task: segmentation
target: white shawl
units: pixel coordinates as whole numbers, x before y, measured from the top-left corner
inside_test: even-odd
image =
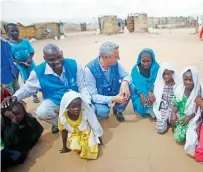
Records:
[[[163,74],[166,68],[167,69],[173,71],[174,71],[174,73],[172,77],[173,77],[175,84],[173,88],[175,91],[176,86],[178,85],[179,79],[177,72],[175,68],[172,64],[168,62],[165,62],[161,64],[158,72],[156,80],[154,86],[154,94],[156,98],[156,102],[154,102],[153,107],[153,112],[154,112],[157,119],[161,119],[161,111],[160,113],[159,108],[163,92],[165,84],[165,82],[163,78]]]
[[[185,88],[184,84],[183,75],[186,71],[191,70],[192,75],[194,84],[194,87],[187,101],[185,108],[185,112],[184,112],[187,116],[192,114],[196,112],[195,111],[196,105],[195,100],[198,95],[198,91],[199,92],[201,87],[200,85],[199,74],[198,69],[194,66],[190,66],[185,68],[184,69],[181,74],[180,83],[180,84],[177,88],[175,92],[175,94],[177,101],[182,101],[182,99],[184,95]]]
[[[198,141],[197,128],[199,124],[202,110],[200,107],[198,107],[197,112],[195,115],[195,116],[191,121],[188,129],[186,135],[186,142],[184,148],[186,152],[187,153],[194,157],[196,145],[198,144]],[[203,84],[201,87],[201,92],[200,92],[202,99],[203,97]]]
[[[79,127],[79,129],[86,128],[88,127],[83,125],[89,124],[91,129],[90,138],[90,146],[97,144],[95,142],[99,143],[98,137],[101,137],[103,134],[103,130],[100,124],[97,119],[96,115],[94,111],[80,94],[74,91],[70,91],[66,93],[65,93],[61,101],[59,114],[59,118],[62,124],[66,129],[69,133],[75,132],[74,131],[74,129],[68,124],[66,119],[64,113],[69,105],[73,100],[77,98],[81,98],[82,100],[82,115],[83,115],[82,119],[82,123]]]

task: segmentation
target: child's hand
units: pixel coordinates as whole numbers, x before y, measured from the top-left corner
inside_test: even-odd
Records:
[[[174,114],[173,113],[170,121],[170,122],[173,128],[173,125],[174,127],[177,122],[177,116]]]
[[[16,123],[17,122],[16,117],[11,111],[6,111],[4,115],[8,118],[13,122]]]
[[[26,61],[26,63],[31,64],[32,62],[32,58],[28,58]]]
[[[103,145],[103,141],[102,141],[101,137],[99,137],[100,145]]]
[[[69,148],[65,147],[63,147],[60,151],[59,149],[60,153],[66,153],[71,151]]]

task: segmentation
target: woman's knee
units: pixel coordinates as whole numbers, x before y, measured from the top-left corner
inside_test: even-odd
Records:
[[[184,136],[181,134],[174,134],[174,138],[177,143],[182,144],[185,142],[186,136]]]

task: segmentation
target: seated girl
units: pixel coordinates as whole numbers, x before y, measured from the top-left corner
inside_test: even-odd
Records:
[[[172,110],[172,100],[174,96],[174,91],[177,85],[178,81],[178,77],[177,73],[172,64],[165,62],[167,63],[162,63],[158,72],[156,80],[154,86],[154,94],[156,98],[156,100],[154,104],[153,105],[153,111],[156,117],[156,129],[158,133],[163,133],[167,131],[168,130],[168,126],[169,120],[171,116]]]
[[[15,165],[19,163],[22,163],[26,157],[29,151],[36,143],[40,137],[43,131],[43,128],[37,120],[29,114],[26,111],[24,107],[21,103],[17,102],[13,103],[13,101],[10,106],[6,109],[2,109],[1,114],[2,121],[1,135],[1,139],[3,147],[2,152],[1,150],[2,158],[2,163],[5,168],[11,165]],[[15,152],[16,157],[15,155],[10,152]],[[20,156],[20,160],[18,159]]]
[[[191,119],[193,119],[195,115],[196,110],[195,105],[196,107],[195,100],[196,98],[200,89],[199,73],[196,67],[188,67],[183,70],[183,71],[181,75],[182,79],[181,77],[180,83],[175,92],[174,100],[173,105],[174,103],[172,114],[171,121],[170,121],[173,128],[175,141],[179,143],[184,143],[185,141],[187,129],[188,129]]]
[[[156,79],[157,73],[159,68],[159,64],[156,62],[155,57],[153,50],[149,49],[143,49],[139,55],[136,64],[132,70],[131,76],[136,90],[137,90],[136,93],[132,94],[132,100],[134,112],[138,112],[141,116],[145,117],[147,113],[149,113],[154,117],[153,113],[151,113],[152,109],[152,105],[155,101],[155,97],[153,94],[153,89],[154,83]]]
[[[80,95],[80,94],[73,91],[71,91],[66,93],[63,97],[61,101],[59,116],[59,124],[58,126],[61,131],[63,147],[61,151],[59,152],[64,153],[71,151],[71,150],[76,151],[80,153],[80,157],[86,159],[97,159],[98,157],[98,146],[101,142],[100,138],[103,134],[103,130],[101,126],[96,117],[96,115],[92,108],[89,105]],[[67,133],[68,135],[68,140],[70,143],[70,149],[67,148]]]
[[[198,97],[196,100],[196,102],[200,109],[201,116],[200,120],[201,120],[197,129],[198,137],[198,145],[196,147],[195,152],[195,156],[194,156],[196,161],[199,162],[203,163],[203,96],[202,98]]]

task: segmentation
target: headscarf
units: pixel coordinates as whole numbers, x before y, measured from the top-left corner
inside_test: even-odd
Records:
[[[159,64],[156,62],[155,55],[152,49],[146,48],[140,52],[140,53],[138,57],[136,65],[133,68],[131,74],[133,82],[137,90],[141,92],[142,92],[146,97],[148,93],[152,88],[156,79],[157,73],[159,68]],[[146,78],[141,75],[139,71],[138,66],[141,62],[141,58],[142,53],[146,54],[147,56],[146,52],[149,52],[151,54],[152,62],[150,69],[150,77],[148,78]]]
[[[199,74],[198,69],[194,66],[191,66],[184,68],[181,74],[180,84],[177,88],[175,92],[175,96],[177,101],[179,102],[182,101],[184,94],[185,89],[183,77],[184,73],[188,71],[189,70],[191,71],[194,84],[194,87],[189,97],[185,106],[185,110],[184,112],[187,116],[192,114],[195,113],[195,100],[198,95],[199,92],[201,87],[200,84]]]
[[[95,136],[100,137],[103,135],[103,130],[101,126],[96,117],[96,115],[94,111],[80,94],[74,91],[70,91],[66,93],[65,93],[63,97],[62,98],[60,106],[59,117],[61,122],[66,129],[69,130],[69,125],[68,127],[67,121],[65,117],[64,113],[69,105],[73,100],[77,98],[81,98],[82,99],[82,103],[83,115],[86,115],[87,117],[88,122],[95,135]]]
[[[175,83],[174,87],[173,85],[173,90],[175,90],[176,86],[180,84],[178,84],[179,82],[179,78],[177,72],[175,68],[172,64],[168,62],[165,62],[161,64],[158,72],[156,80],[154,84],[154,94],[156,98],[156,102],[154,102],[153,107],[153,112],[154,112],[157,119],[161,119],[161,113],[159,109],[160,104],[164,88],[165,84],[165,82],[163,78],[163,74],[166,69],[167,69],[174,72],[172,77]]]

